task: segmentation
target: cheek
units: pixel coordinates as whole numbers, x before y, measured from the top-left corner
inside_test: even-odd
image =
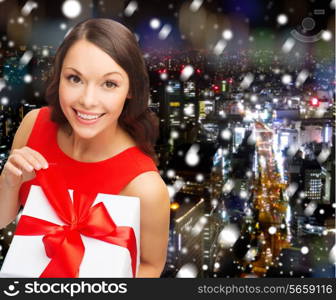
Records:
[[[79,97],[80,93],[78,89],[77,90],[73,88],[72,88],[63,83],[60,83],[59,90],[59,98],[61,106],[65,107],[64,106],[72,103]]]
[[[100,102],[105,104],[103,105],[110,110],[113,111],[117,112],[123,109],[124,103],[126,100],[126,94],[122,93],[102,93],[100,94],[99,99],[103,100]]]

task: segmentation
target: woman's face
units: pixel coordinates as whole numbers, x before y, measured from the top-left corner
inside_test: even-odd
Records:
[[[59,93],[59,97],[60,105],[75,134],[82,138],[89,139],[104,131],[110,130],[116,126],[118,118],[122,111],[125,100],[129,92],[129,79],[127,74],[109,55],[93,44],[85,40],[79,40],[69,49],[64,59],[60,76]]]

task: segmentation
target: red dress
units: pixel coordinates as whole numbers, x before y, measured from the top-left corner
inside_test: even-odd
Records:
[[[65,154],[59,147],[57,143],[57,137],[58,125],[50,120],[51,109],[43,106],[40,110],[27,143],[27,146],[41,153],[46,159],[49,164],[57,164],[62,172],[62,176],[68,185],[67,189],[86,191],[93,191],[99,193],[118,195],[131,180],[142,173],[150,171],[158,171],[154,162],[149,156],[144,154],[137,146],[130,147],[110,158],[99,162],[81,162],[74,159]],[[22,184],[19,194],[20,202],[23,206],[25,204],[31,185],[39,185],[35,178]]]

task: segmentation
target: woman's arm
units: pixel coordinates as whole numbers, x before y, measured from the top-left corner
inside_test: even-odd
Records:
[[[0,180],[0,229],[5,227],[14,220],[18,212],[20,206],[18,197],[20,186],[8,186],[8,183],[6,183],[3,172],[1,173]],[[39,111],[39,108],[31,111],[25,116],[20,125],[15,135],[12,146],[11,152],[12,154],[13,150],[21,148],[25,146],[27,142],[36,119]]]
[[[161,274],[165,265],[169,233],[170,201],[167,187],[158,173],[153,171],[144,173],[136,177],[127,187],[127,195],[132,196],[139,197],[141,202],[140,239],[140,266],[136,277],[144,278],[147,277],[160,277]]]

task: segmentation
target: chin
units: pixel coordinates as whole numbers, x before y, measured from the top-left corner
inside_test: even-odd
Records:
[[[76,135],[77,136],[83,139],[84,139],[88,140],[93,138],[99,135],[100,132],[96,131],[82,130],[74,130],[74,132]]]

